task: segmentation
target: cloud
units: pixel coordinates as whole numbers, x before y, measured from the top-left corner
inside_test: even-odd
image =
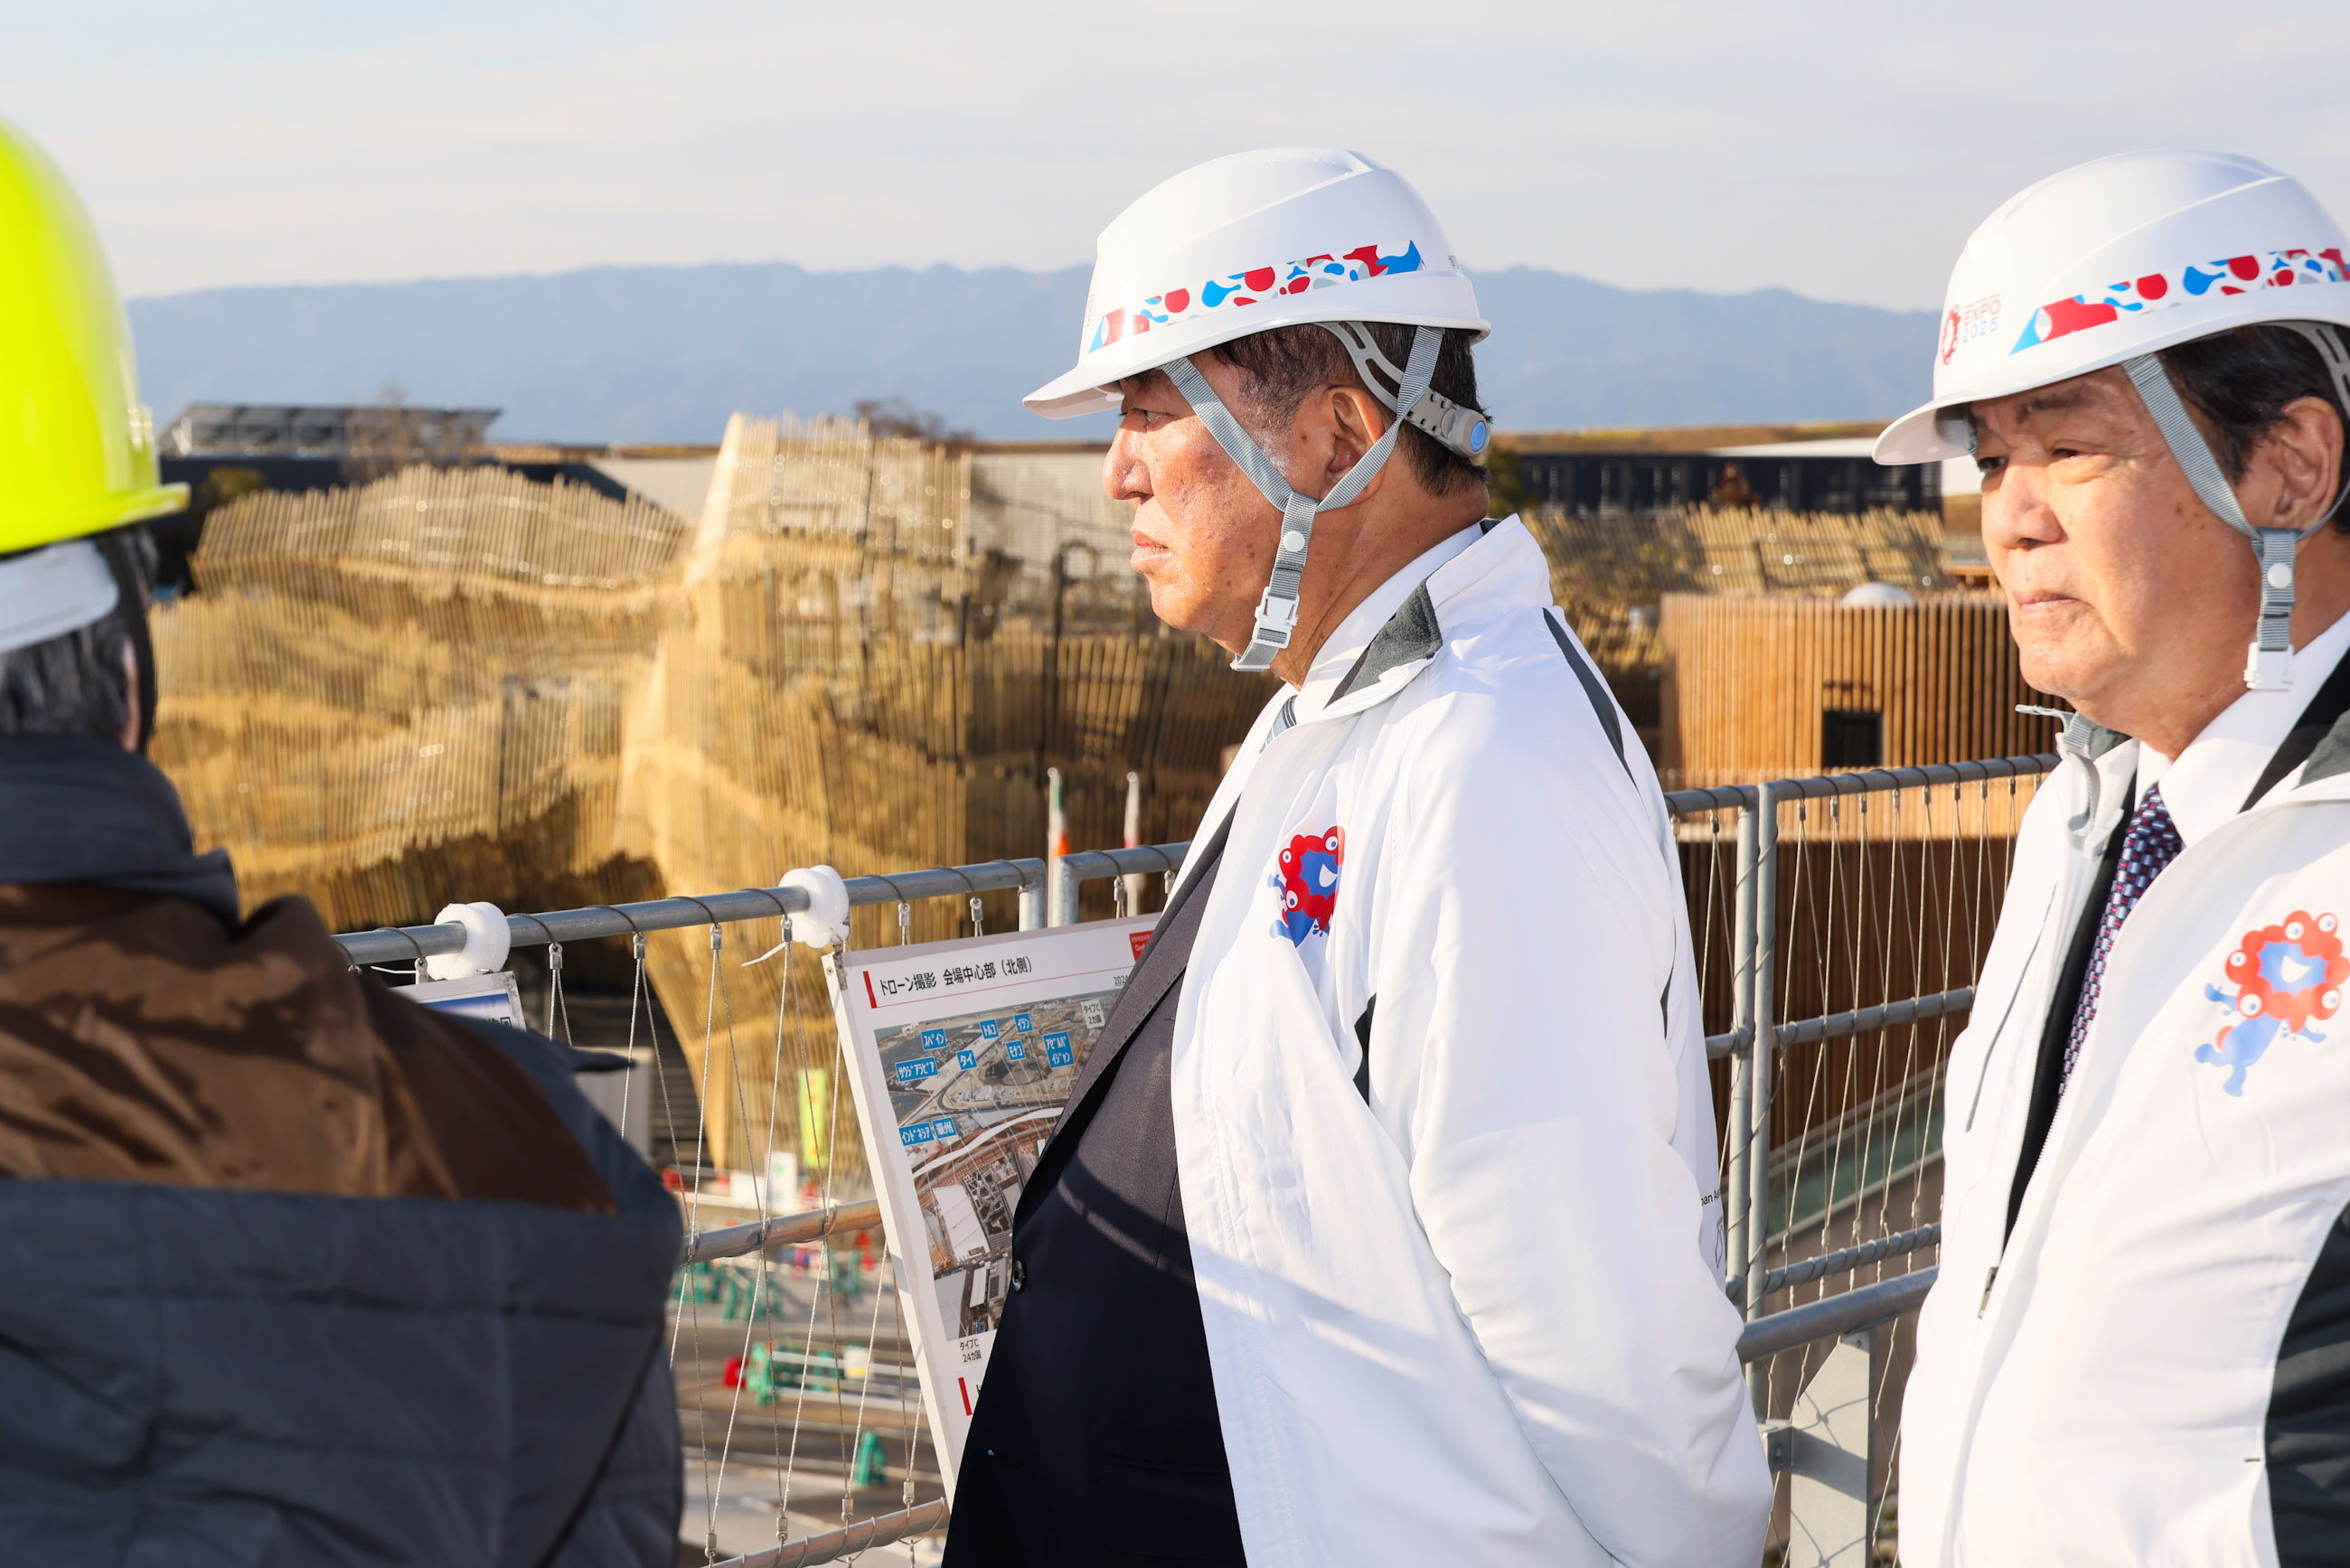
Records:
[[[2123,15],[2073,0],[1952,11],[1839,4],[1525,5],[1439,8],[1375,0],[1337,11],[1220,4],[824,6],[725,0],[695,5],[424,2],[390,10],[270,5],[44,7],[0,60],[0,104],[46,140],[87,192],[130,291],[151,295],[232,283],[339,281],[556,271],[586,265],[785,259],[820,268],[892,263],[1052,268],[1087,259],[1097,230],[1137,193],[1190,162],[1251,145],[1306,141],[1352,145],[1402,168],[1430,197],[1472,267],[1542,265],[1636,287],[1760,288],[1909,308],[1933,306],[1964,234],[2007,193],[2072,161],[2138,145],[2221,144],[2279,162],[2350,212],[2350,103],[2334,88],[2350,62],[2350,16],[2338,5],[2282,0],[2214,27],[2209,5],[2151,0]]]

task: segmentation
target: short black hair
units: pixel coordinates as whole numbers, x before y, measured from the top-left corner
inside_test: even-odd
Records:
[[[2231,329],[2160,351],[2159,357],[2183,400],[2213,426],[2219,441],[2214,454],[2230,483],[2241,481],[2255,447],[2283,421],[2285,407],[2303,397],[2317,397],[2332,409],[2345,435],[2342,470],[2335,477],[2337,491],[2350,472],[2350,411],[2345,411],[2333,376],[2317,348],[2293,329],[2272,325],[2255,325]],[[2331,514],[2336,530],[2350,535],[2350,509],[2336,508]]]
[[[124,657],[134,632],[133,617],[144,618],[157,560],[154,545],[144,526],[133,526],[99,542],[101,549],[120,548],[128,557],[141,591],[138,603],[120,602],[95,622],[33,645],[0,654],[0,735],[87,735],[118,741],[136,713]]]
[[[1349,355],[1334,333],[1318,325],[1306,324],[1270,329],[1230,341],[1209,350],[1241,373],[1244,410],[1264,425],[1286,425],[1307,396],[1325,386],[1365,386]],[[1471,483],[1486,484],[1486,470],[1414,426],[1406,424],[1399,437],[1399,449],[1421,483],[1434,495],[1449,495]],[[1471,331],[1464,328],[1445,328],[1430,385],[1432,389],[1463,406],[1479,408]],[[1396,366],[1407,363],[1416,327],[1403,324],[1367,323],[1380,351]]]

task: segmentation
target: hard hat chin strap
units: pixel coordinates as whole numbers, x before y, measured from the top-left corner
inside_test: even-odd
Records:
[[[1173,359],[1164,369],[1211,435],[1283,516],[1279,545],[1269,580],[1257,607],[1251,642],[1231,667],[1239,671],[1267,670],[1275,655],[1289,645],[1298,614],[1298,595],[1315,524],[1320,514],[1350,505],[1378,474],[1392,452],[1404,421],[1398,417],[1326,495],[1318,499],[1298,493],[1222,402],[1190,358]],[[1416,410],[1427,394],[1443,337],[1440,327],[1418,327],[1393,407]],[[1386,402],[1386,393],[1373,381],[1373,393]]]
[[[2223,522],[2252,542],[2261,567],[2261,603],[2255,638],[2249,648],[2244,682],[2252,691],[2281,691],[2290,689],[2292,666],[2291,620],[2294,601],[2295,555],[2300,543],[2320,532],[2350,493],[2349,484],[2319,519],[2305,529],[2255,527],[2246,518],[2234,491],[2156,355],[2147,353],[2123,361],[2124,368],[2198,497]],[[2275,322],[2301,334],[2316,347],[2334,378],[2344,410],[2350,410],[2350,356],[2332,331],[2310,323]]]
[[[1403,421],[1418,427],[1433,439],[1472,461],[1481,455],[1490,440],[1490,419],[1481,409],[1458,403],[1430,388],[1416,402],[1407,402],[1400,397],[1407,372],[1388,359],[1363,322],[1326,322],[1321,324],[1346,349],[1367,387],[1401,416]]]

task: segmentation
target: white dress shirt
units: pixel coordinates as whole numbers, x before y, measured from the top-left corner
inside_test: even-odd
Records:
[[[2247,691],[2203,729],[2175,760],[2141,742],[2137,779],[2138,799],[2158,784],[2183,844],[2189,846],[2244,808],[2245,797],[2314,695],[2350,648],[2350,614],[2345,614],[2293,655],[2292,684],[2282,691]]]

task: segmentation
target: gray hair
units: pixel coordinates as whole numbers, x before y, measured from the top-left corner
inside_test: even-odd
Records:
[[[120,530],[120,542],[142,592],[139,602],[121,602],[96,622],[28,647],[0,654],[0,735],[88,735],[116,741],[136,715],[125,656],[131,644],[133,617],[145,617],[147,592],[153,581],[157,559],[155,546],[144,527]]]

